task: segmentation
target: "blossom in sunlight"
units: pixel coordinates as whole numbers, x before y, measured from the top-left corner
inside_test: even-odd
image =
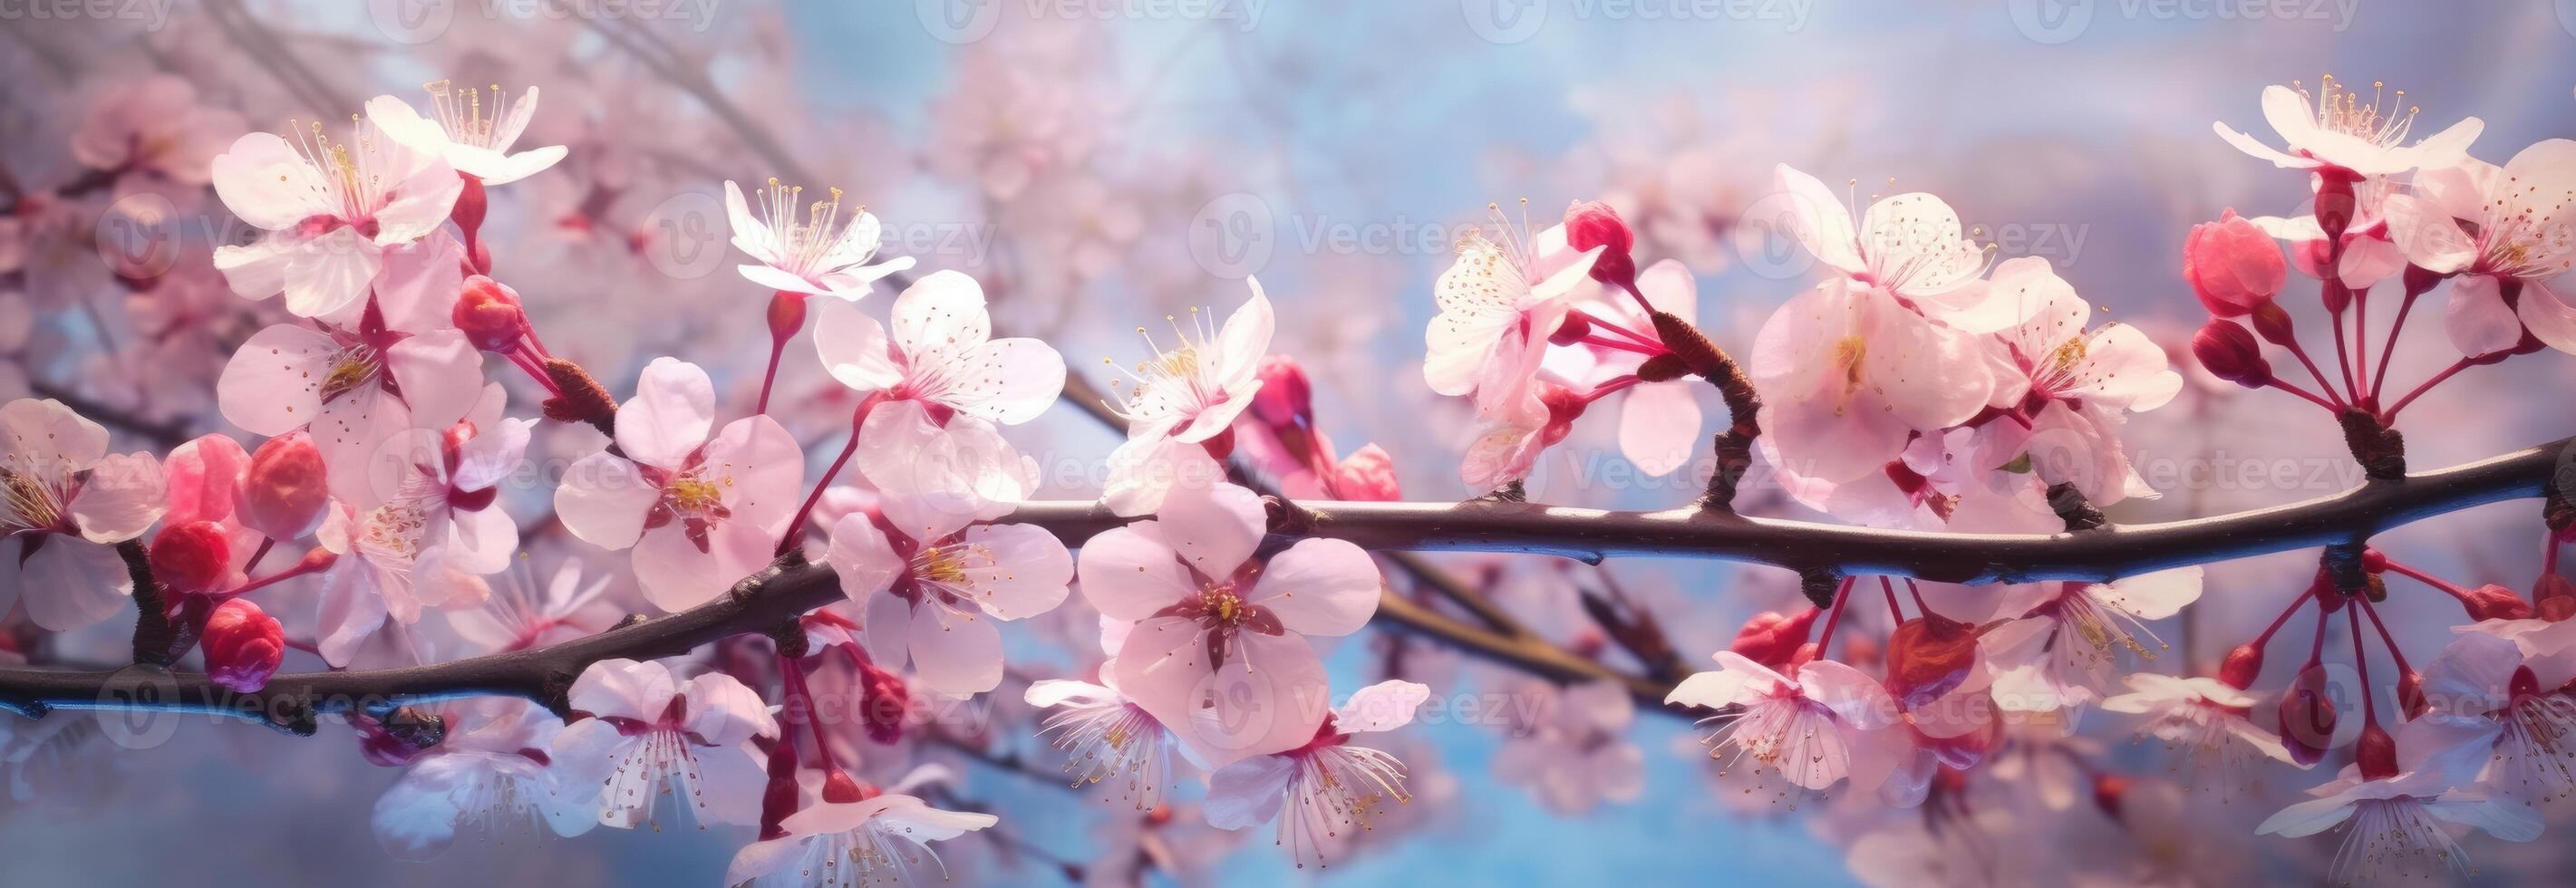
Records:
[[[2452,276],[2445,326],[2453,343],[2465,356],[2478,357],[2513,349],[2521,343],[2525,331],[2559,351],[2576,353],[2576,309],[2548,286],[2576,263],[2576,140],[2550,139],[2529,146],[2500,167],[2467,157],[2448,167],[2421,170],[2414,178],[2415,192],[2387,198],[2391,235],[2412,263],[2434,273]]]
[[[909,661],[920,680],[933,691],[961,697],[994,689],[1003,677],[1002,641],[991,620],[1017,620],[1051,610],[1065,599],[1074,573],[1073,557],[1053,533],[1032,525],[972,523],[975,515],[962,497],[893,496],[880,500],[881,519],[860,511],[843,517],[832,528],[828,562],[838,576],[843,594],[864,606],[862,638],[872,660],[893,669]]]
[[[348,325],[277,324],[255,332],[231,358],[214,386],[223,418],[255,434],[277,436],[306,428],[325,459],[332,495],[348,500],[369,499],[370,473],[382,465],[381,446],[413,429],[443,429],[463,418],[484,392],[480,354],[450,322],[448,310],[461,286],[460,250],[452,239],[441,237],[439,247],[387,258],[387,282]]]
[[[2170,369],[2165,351],[2135,327],[2114,322],[2089,328],[2093,307],[2037,257],[2022,257],[1999,264],[1990,283],[1999,297],[2038,307],[2027,319],[1988,338],[1999,371],[1989,405],[2005,415],[1980,425],[1980,468],[1997,469],[2019,460],[2044,484],[2073,483],[2093,505],[2108,505],[2132,495],[2154,495],[2130,464],[2119,434],[2126,414],[2162,407],[2180,391],[2183,377]]]
[[[1217,328],[1208,328],[1205,314],[1193,308],[1189,329],[1174,322],[1175,341],[1168,346],[1146,339],[1156,354],[1132,369],[1132,385],[1114,411],[1128,423],[1128,441],[1111,454],[1103,495],[1114,512],[1127,518],[1155,512],[1174,486],[1203,486],[1207,476],[1188,470],[1202,461],[1182,451],[1224,451],[1231,448],[1225,437],[1235,419],[1251,406],[1262,384],[1259,372],[1276,326],[1275,315],[1256,278],[1246,278],[1252,296]],[[1113,390],[1126,381],[1112,380]]]
[[[1122,800],[1130,802],[1137,811],[1150,811],[1163,802],[1163,790],[1170,783],[1172,757],[1178,745],[1174,734],[1142,707],[1121,695],[1114,687],[1073,680],[1049,679],[1033,682],[1024,697],[1030,706],[1055,710],[1046,719],[1042,732],[1054,734],[1053,745],[1071,756],[1063,768],[1075,776],[1075,787],[1111,782]]]
[[[2291,757],[2275,733],[2255,725],[2248,717],[2257,697],[2214,678],[2178,677],[2142,672],[2125,676],[2129,692],[2105,698],[2100,705],[2106,711],[2147,716],[2139,735],[2156,737],[2187,762],[2177,763],[2176,770],[2193,770],[2198,788],[2230,798],[2259,785],[2264,760],[2291,762]]]
[[[1219,484],[1175,491],[1154,518],[1105,531],[1083,544],[1077,567],[1083,594],[1108,620],[1130,625],[1107,670],[1123,693],[1185,739],[1213,767],[1307,743],[1327,713],[1319,700],[1326,682],[1322,664],[1306,636],[1341,636],[1356,631],[1375,613],[1381,586],[1378,567],[1363,550],[1343,540],[1304,539],[1265,562],[1251,558],[1266,529],[1261,498],[1240,486]]]
[[[1635,705],[1626,688],[1615,680],[1603,679],[1571,685],[1551,695],[1549,710],[1533,723],[1517,726],[1494,757],[1493,772],[1505,782],[1526,784],[1547,808],[1564,816],[1584,813],[1603,803],[1633,801],[1644,792],[1646,781],[1644,752],[1626,737],[1635,719]]]
[[[2519,799],[2545,804],[2576,792],[2576,703],[2562,690],[2571,677],[2563,666],[2544,660],[2528,662],[2514,641],[2480,632],[2461,633],[2423,672],[2423,693],[2429,708],[2410,726],[2406,739],[2423,741],[2412,753],[2446,759],[2445,766],[2458,773],[2476,774],[2483,765],[2485,786]],[[2534,662],[2552,674],[2535,672]]]
[[[2262,115],[2287,146],[2285,153],[2221,122],[2212,124],[2218,135],[2246,154],[2292,169],[2330,169],[2360,176],[2384,176],[2418,168],[2438,168],[2457,162],[2484,127],[2478,118],[2467,118],[2441,131],[2409,144],[2418,108],[2405,105],[2404,90],[2398,90],[2388,102],[2377,93],[2383,85],[2373,83],[2374,94],[2367,103],[2327,74],[2314,96],[2295,80],[2290,87],[2271,85],[2262,92]]]
[[[1786,223],[1804,248],[1837,275],[1866,288],[1895,295],[1917,313],[1948,328],[1970,333],[1992,332],[2020,322],[2038,308],[2007,292],[1993,292],[1979,279],[1987,267],[1987,251],[1965,236],[1958,214],[1943,199],[1925,192],[1902,193],[1875,200],[1855,223],[1850,206],[1814,177],[1784,164],[1774,168],[1774,191],[1791,199]]]
[[[1434,291],[1439,311],[1426,330],[1425,381],[1436,394],[1475,397],[1483,412],[1514,404],[1539,369],[1551,337],[1571,312],[1573,295],[1590,280],[1589,275],[1603,248],[1576,250],[1569,245],[1562,224],[1532,235],[1506,224],[1501,243],[1474,231],[1459,239],[1457,260],[1440,276]]]
[[[366,104],[367,117],[387,135],[415,151],[439,155],[454,171],[477,178],[483,185],[498,185],[516,181],[551,167],[567,155],[564,146],[549,146],[516,152],[510,151],[534,115],[539,96],[538,88],[530,85],[514,102],[495,84],[486,89],[450,86],[452,81],[444,79],[422,85],[430,98],[435,120],[422,116],[408,103],[391,95],[377,97]]]
[[[590,665],[573,684],[568,697],[573,710],[588,715],[562,728],[547,748],[557,775],[556,790],[595,813],[598,823],[622,829],[648,824],[660,829],[658,810],[665,796],[686,808],[702,830],[708,823],[755,824],[759,818],[765,769],[752,740],[777,737],[779,729],[759,695],[728,675],[712,672],[682,682],[660,663],[611,658]]]
[[[1063,360],[1053,348],[1034,338],[991,338],[991,319],[979,284],[962,273],[940,270],[907,287],[891,307],[892,334],[853,305],[835,300],[823,303],[813,337],[825,368],[847,387],[876,399],[859,428],[854,464],[876,489],[891,493],[943,493],[966,490],[1004,501],[1025,497],[1018,454],[999,434],[996,423],[1017,425],[1035,419],[1057,400],[1066,378]],[[951,466],[950,455],[976,458]]]
[[[0,612],[16,601],[38,625],[55,632],[88,626],[115,614],[134,593],[133,581],[115,545],[141,536],[165,511],[166,479],[158,461],[148,453],[109,455],[107,430],[55,400],[19,399],[0,406],[0,523],[0,570],[8,571],[0,586]]]
[[[913,267],[913,257],[898,257],[870,266],[884,236],[878,219],[859,206],[844,220],[841,189],[829,189],[830,198],[802,207],[802,186],[785,186],[772,177],[760,195],[760,215],[755,218],[739,187],[729,179],[725,184],[725,199],[733,246],[760,263],[739,265],[736,269],[751,282],[782,292],[831,296],[854,301],[868,296],[875,281]]]
[[[2008,622],[1985,633],[1979,642],[1997,669],[1993,693],[1999,706],[2006,710],[2042,711],[2079,706],[2100,700],[2108,689],[2123,650],[2150,660],[2157,655],[2146,644],[2164,645],[2144,627],[2147,622],[2171,617],[2201,596],[2202,568],[2194,566],[2129,577],[2106,583],[2042,583],[2011,587],[2020,596],[2002,606]],[[2028,605],[2016,619],[2009,612]]]
[[[431,234],[446,221],[462,189],[461,180],[437,152],[420,150],[385,134],[372,119],[354,119],[345,140],[333,141],[318,120],[303,129],[290,121],[288,137],[262,132],[242,136],[212,162],[212,184],[230,211],[266,234],[249,246],[216,247],[213,261],[237,293],[258,300],[283,292],[288,311],[305,318],[339,318],[361,304],[385,268],[387,253]]]
[[[563,726],[561,721],[529,701],[506,698],[487,698],[447,707],[445,738],[411,763],[402,776],[374,804],[373,827],[379,842],[389,854],[404,860],[429,860],[441,855],[461,832],[474,831],[506,842],[547,829],[566,837],[581,835],[598,824],[597,812],[578,802],[579,796],[558,789],[549,750]]]
[[[1879,683],[1846,664],[1828,660],[1811,660],[1794,668],[1794,679],[1728,650],[1716,653],[1720,669],[1688,676],[1666,697],[1666,703],[1703,707],[1720,712],[1702,723],[1716,726],[1705,739],[1714,758],[1728,761],[1730,771],[1749,755],[1756,770],[1776,771],[1793,786],[1819,792],[1847,779],[1855,792],[1875,790],[1895,772],[1907,741],[1895,727],[1900,714],[1894,701]]]
[[[910,886],[949,882],[949,873],[929,844],[993,826],[999,819],[992,814],[939,810],[900,786],[855,802],[820,802],[787,816],[779,824],[785,835],[759,840],[737,853],[726,871],[723,884],[759,888],[862,886],[880,884]]]
[[[1210,775],[1205,814],[1208,824],[1231,831],[1277,820],[1278,844],[1287,848],[1301,869],[1310,856],[1319,866],[1327,865],[1323,846],[1335,839],[1369,830],[1390,801],[1400,805],[1412,800],[1405,787],[1406,768],[1395,756],[1379,749],[1349,745],[1356,734],[1387,732],[1410,723],[1419,705],[1430,697],[1429,687],[1416,683],[1391,679],[1359,690],[1341,708],[1328,715],[1305,744],[1273,755],[1260,755],[1220,767]]]
[[[1762,326],[1749,357],[1750,372],[1764,399],[1760,427],[1790,474],[1838,483],[1856,479],[1897,459],[1916,432],[1933,432],[1971,419],[1984,409],[1994,388],[1993,373],[1972,336],[1939,325],[1902,304],[1887,291],[1836,277],[1788,301]]]
[[[617,450],[594,453],[571,465],[555,495],[555,507],[567,529],[583,540],[610,549],[634,548],[634,570],[647,599],[664,610],[677,611],[703,603],[769,562],[797,507],[803,471],[802,451],[784,429],[766,415],[753,415],[714,429],[715,392],[709,376],[695,365],[667,357],[655,359],[642,373],[635,397],[619,408],[615,421]]]

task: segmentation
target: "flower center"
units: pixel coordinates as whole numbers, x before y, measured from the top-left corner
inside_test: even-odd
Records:
[[[673,511],[685,517],[706,517],[722,509],[722,485],[693,474],[679,477],[666,486],[664,499]]]
[[[810,279],[846,263],[827,263],[844,234],[844,220],[841,214],[843,191],[836,187],[827,189],[830,199],[807,204],[801,222],[796,215],[796,207],[801,202],[802,186],[786,186],[773,176],[760,196],[763,215],[779,241],[781,269]],[[865,216],[866,207],[857,206],[847,221],[854,222]],[[875,244],[860,245],[873,252]]]
[[[12,517],[7,523],[12,527],[24,529],[45,529],[55,527],[62,522],[65,494],[56,485],[10,468],[0,468],[0,493],[4,493],[6,504]]]
[[[335,355],[320,387],[320,400],[328,403],[377,379],[382,369],[382,362],[378,353],[372,348],[364,346],[352,346],[342,350]]]
[[[424,84],[423,88],[431,97],[433,108],[447,137],[458,144],[494,150],[506,148],[508,143],[501,138],[500,127],[510,114],[510,101],[497,83],[488,87],[491,108],[488,113],[483,109],[486,90],[470,87],[451,89],[451,80],[442,79]]]
[[[2341,89],[2332,74],[2322,76],[2318,94],[2312,96],[2299,82],[2293,81],[2292,87],[2317,110],[2317,125],[2321,129],[2354,137],[2377,147],[2391,147],[2402,144],[2420,107],[2409,107],[2401,115],[2397,109],[2403,102],[2406,91],[2396,90],[2384,110],[2379,92],[2384,86],[2383,82],[2373,81],[2374,95],[2370,103],[2360,103],[2358,93]]]

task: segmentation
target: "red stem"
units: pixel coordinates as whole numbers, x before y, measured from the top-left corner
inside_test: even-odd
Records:
[[[2355,600],[2376,629],[2383,642],[2385,649],[2389,652],[2396,667],[2400,670],[2401,674],[2414,672],[2399,647],[2377,613],[2375,609],[2366,596]]]
[[[2406,294],[2387,338],[2384,342],[2377,369],[2370,382],[2372,392],[2375,396],[2384,385],[2396,342],[2411,312],[2411,308],[2422,294],[2410,291]]]
[[[777,548],[777,553],[782,555],[794,549],[803,539],[807,524],[821,497],[852,456],[859,442],[859,431],[867,415],[879,400],[879,396],[871,395],[854,410],[850,437],[844,448],[817,481],[811,492],[795,515]]]
[[[2301,397],[2333,413],[2342,413],[2342,407],[2285,380],[2274,378],[2265,383],[2272,387]]]
[[[2415,568],[2403,564],[2392,559],[2386,559],[2386,569],[2395,572],[2436,588],[2464,602],[2468,600],[2469,592],[2454,584]]]
[[[1823,632],[1818,641],[1818,658],[1824,657],[1829,649],[1830,642],[1837,628],[1850,592],[1857,578],[1853,576],[1845,576],[1839,584]]]
[[[2316,588],[2312,586],[2291,602],[2274,620],[2270,625],[2251,642],[2251,646],[2259,650],[2265,647],[2288,619],[2316,594]]]
[[[2414,400],[2444,381],[2472,365],[2470,359],[2464,357],[2418,386],[2386,410],[2382,416],[2382,424],[2393,423],[2399,411]]]
[[[2332,383],[2325,377],[2320,367],[2305,350],[2303,346],[2294,340],[2286,344],[2286,348],[2309,370],[2316,380],[2320,389],[2333,401],[2328,408],[2339,412],[2344,408],[2344,402],[2341,395],[2335,392]]]

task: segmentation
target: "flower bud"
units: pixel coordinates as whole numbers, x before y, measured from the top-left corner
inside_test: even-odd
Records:
[[[2531,617],[2535,613],[2532,605],[2512,590],[2499,585],[2488,584],[2469,591],[2460,601],[2464,610],[2472,621],[2483,621],[2493,619],[2519,620]]]
[[[1886,652],[1888,690],[1901,705],[1909,709],[1931,703],[1962,685],[1976,666],[1978,646],[1974,627],[1929,613],[1904,622],[1891,634]]]
[[[2186,239],[2183,274],[2206,309],[2217,318],[2241,317],[2259,306],[2269,304],[2285,284],[2286,265],[2272,237],[2249,221],[2240,218],[2230,209],[2218,221],[2196,225]]]
[[[2255,333],[2265,342],[2286,347],[2296,347],[2296,334],[2294,322],[2287,312],[2274,303],[2265,303],[2250,314]]]
[[[2399,772],[2395,742],[2392,736],[2378,724],[2374,723],[2366,725],[2356,744],[2356,763],[2364,780],[2381,780],[2396,776]]]
[[[2398,700],[2407,720],[2411,721],[2422,716],[2429,708],[2429,700],[2424,691],[2423,679],[2420,674],[2411,669],[2402,670],[2396,690]]]
[[[2240,690],[2249,689],[2258,679],[2263,667],[2264,654],[2261,648],[2249,643],[2238,646],[2229,652],[2223,660],[2218,676],[2221,681]]]
[[[1634,235],[1615,210],[1604,202],[1576,202],[1568,208],[1564,221],[1569,246],[1578,251],[1587,251],[1597,247],[1604,248],[1590,270],[1590,277],[1604,284],[1633,291],[1637,271],[1632,254]]]
[[[209,681],[241,693],[251,693],[260,690],[281,665],[285,645],[281,625],[246,598],[237,597],[224,602],[209,615],[200,639]]]
[[[1390,454],[1373,442],[1345,457],[1337,467],[1337,494],[1339,499],[1350,501],[1373,501],[1392,502],[1403,498]]]
[[[318,448],[306,433],[300,431],[265,441],[253,454],[237,510],[242,524],[278,540],[296,540],[312,532],[322,522],[328,505],[327,472]]]
[[[2117,774],[2104,773],[2094,776],[2093,795],[2094,804],[2105,816],[2117,820],[2122,814],[2122,803],[2129,786],[2128,779]]]
[[[466,279],[461,293],[451,312],[453,323],[476,348],[486,351],[507,352],[517,347],[529,327],[522,304],[514,290],[488,277],[477,275]]]
[[[1252,413],[1264,423],[1279,428],[1311,426],[1312,417],[1311,386],[1300,365],[1292,358],[1283,354],[1270,354],[1263,358],[1258,370],[1261,385],[1251,406]]]
[[[2320,761],[2332,740],[2338,720],[2336,707],[2327,695],[2327,673],[2321,664],[2312,664],[2302,670],[2281,699],[2278,708],[2280,738],[2295,763],[2305,767]]]
[[[825,780],[821,795],[825,802],[837,804],[849,804],[864,801],[872,795],[864,786],[845,772],[836,768],[830,771]]]
[[[148,551],[148,561],[155,577],[174,593],[193,594],[220,591],[230,577],[232,557],[230,535],[222,525],[214,521],[197,520],[166,527],[155,537]]]
[[[1815,621],[1823,611],[1815,608],[1805,608],[1792,616],[1770,611],[1756,614],[1741,627],[1730,645],[1729,650],[1773,669],[1784,669],[1794,660],[1806,640]]]
[[[2195,335],[2192,345],[2194,354],[2212,375],[2248,388],[2260,388],[2272,380],[2270,365],[2252,335],[2235,322],[2214,318]]]
[[[2536,615],[2551,622],[2560,622],[2576,616],[2576,584],[2572,584],[2566,577],[2553,572],[2542,575],[2534,584],[2532,595]]]
[[[909,688],[900,677],[871,663],[865,663],[860,668],[862,718],[867,735],[877,743],[891,745],[901,740],[905,713],[909,706]]]

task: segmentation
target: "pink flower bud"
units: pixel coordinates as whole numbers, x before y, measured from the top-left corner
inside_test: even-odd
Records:
[[[2279,248],[2265,231],[2236,215],[2231,208],[2218,221],[2196,225],[2187,237],[2183,274],[2206,309],[2216,317],[2239,317],[2271,301],[2285,283],[2286,267]]]
[[[2222,663],[2218,677],[2223,682],[2240,690],[2249,689],[2258,679],[2263,667],[2264,653],[2260,648],[2248,643],[2237,647],[2228,653]]]
[[[2535,613],[2532,605],[2512,590],[2499,585],[2488,584],[2469,591],[2460,601],[2464,610],[2472,621],[2495,619],[2519,620],[2531,617]]]
[[[1601,283],[1633,290],[1637,271],[1632,255],[1634,235],[1615,210],[1604,202],[1575,202],[1568,208],[1564,221],[1569,246],[1582,252],[1601,246],[1602,252],[1590,270],[1590,276]]]
[[[318,448],[303,431],[265,441],[253,454],[238,509],[242,524],[279,540],[294,540],[311,533],[322,521],[328,504],[327,471]]]
[[[281,665],[285,645],[281,625],[246,598],[233,598],[218,606],[209,616],[200,639],[209,679],[218,685],[243,693],[260,691]]]
[[[166,527],[155,538],[148,551],[148,560],[155,577],[173,592],[187,594],[219,591],[229,580],[232,555],[229,534],[223,526],[213,521],[197,520]]]
[[[1730,651],[1774,669],[1784,669],[1797,657],[1822,609],[1809,607],[1792,616],[1768,611],[1756,614],[1741,627],[1729,647]]]
[[[1263,358],[1258,370],[1261,384],[1251,408],[1256,417],[1266,424],[1279,428],[1311,426],[1312,413],[1310,384],[1300,365],[1292,358],[1283,354],[1271,354]]]
[[[462,292],[452,310],[452,321],[475,347],[484,351],[505,352],[516,348],[527,330],[527,321],[522,304],[514,290],[487,277],[478,275],[466,279]]]
[[[2271,367],[2253,336],[2240,325],[2224,319],[2213,319],[2194,336],[2192,347],[2194,355],[2213,376],[2250,388],[2260,388],[2272,380]]]
[[[1391,457],[1383,448],[1371,442],[1340,461],[1335,492],[1338,498],[1349,501],[1375,501],[1388,502],[1400,500],[1402,496]]]
[[[2279,735],[2294,762],[2304,767],[2322,760],[2338,723],[2337,710],[2327,692],[2327,674],[2322,665],[2312,664],[2301,671],[2278,705]]]

